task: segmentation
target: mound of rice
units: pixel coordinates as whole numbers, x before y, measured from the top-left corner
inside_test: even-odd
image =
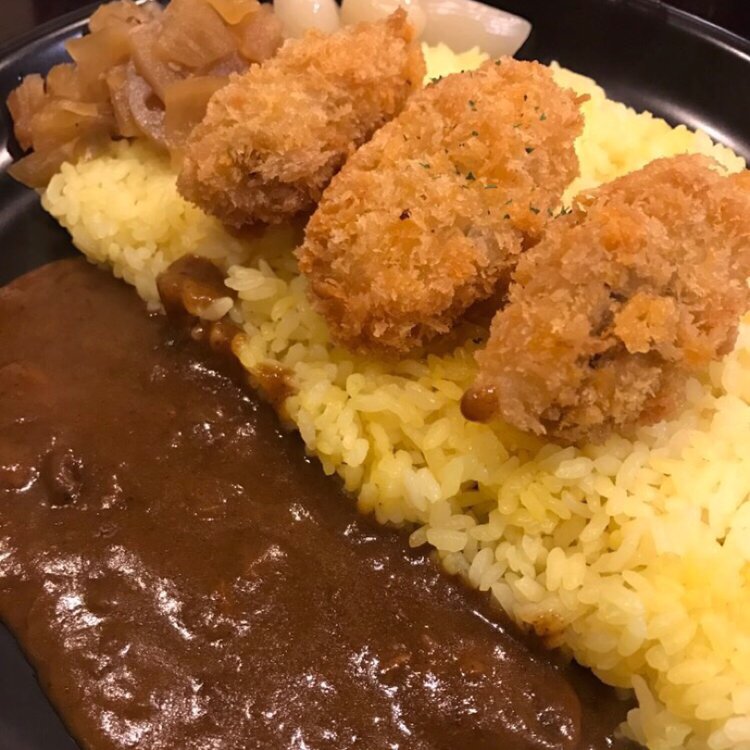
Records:
[[[291,371],[298,392],[286,400],[285,411],[328,473],[338,473],[363,510],[374,513],[380,521],[412,524],[411,544],[434,546],[447,570],[463,573],[472,585],[487,592],[520,624],[536,629],[551,645],[562,646],[609,684],[635,690],[639,706],[631,712],[623,731],[654,750],[750,750],[750,479],[750,321],[743,326],[736,349],[702,381],[691,380],[687,387],[688,405],[678,419],[641,430],[634,441],[615,436],[606,445],[562,449],[499,424],[488,426],[465,422],[458,403],[474,372],[471,344],[447,354],[389,364],[352,355],[331,344],[324,322],[311,310],[290,249],[298,239],[293,229],[277,229],[254,243],[239,241],[178,196],[169,164],[142,144],[118,143],[107,156],[62,168],[43,196],[44,207],[71,231],[74,242],[92,261],[108,265],[152,304],[158,304],[154,280],[170,261],[187,252],[209,256],[223,265],[239,300],[232,314],[246,332],[238,352],[248,370],[279,364]],[[585,109],[586,128],[577,146],[583,172],[569,193],[609,180],[661,156],[687,152],[709,153],[733,172],[745,167],[743,160],[703,135],[611,102],[594,82],[555,66],[558,82],[592,96]],[[458,58],[445,47],[427,50],[431,76],[479,64],[483,56],[476,52]]]

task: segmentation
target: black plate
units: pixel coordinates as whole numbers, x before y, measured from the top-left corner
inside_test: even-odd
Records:
[[[610,96],[639,109],[648,109],[674,124],[681,123],[701,128],[748,159],[750,150],[750,42],[685,13],[664,7],[656,0],[494,0],[490,3],[527,17],[535,27],[519,56],[548,62],[554,59],[567,67],[594,78],[606,88]],[[10,156],[18,153],[5,107],[0,107],[0,270],[0,285],[41,264],[74,253],[66,233],[41,210],[36,194],[17,185],[4,171]],[[76,746],[45,699],[14,640],[0,626],[0,750],[75,750]],[[0,52],[0,97],[4,100],[23,75],[32,72],[43,73],[65,58],[63,44],[84,31],[87,14],[85,9],[36,30],[33,34]]]

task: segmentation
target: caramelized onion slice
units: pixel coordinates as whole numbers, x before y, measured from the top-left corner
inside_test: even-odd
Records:
[[[103,75],[111,68],[127,61],[131,50],[128,29],[123,26],[111,25],[103,28],[99,31],[68,42],[66,48],[78,67],[78,72],[82,81],[88,85],[102,81],[103,89]]]
[[[228,82],[227,77],[213,76],[200,76],[189,78],[171,85],[167,90],[165,100],[165,117],[164,121],[166,138],[173,150],[184,144],[193,129],[204,117],[211,96]]]
[[[208,0],[209,4],[215,9],[226,23],[230,25],[235,25],[242,21],[248,14],[256,12],[260,6],[259,0]]]
[[[32,132],[32,118],[43,106],[45,102],[45,90],[44,81],[40,75],[34,74],[25,77],[20,85],[12,91],[7,100],[7,105],[13,119],[15,136],[22,149],[26,150],[32,147],[33,143]]]
[[[36,151],[46,151],[55,149],[68,142],[84,136],[103,135],[112,135],[115,129],[114,118],[109,107],[101,104],[80,102],[62,99],[47,100],[43,107],[33,117],[31,123],[33,144]]]
[[[46,84],[47,97],[67,99],[77,101],[91,101],[104,103],[108,102],[107,91],[99,81],[89,81],[83,77],[75,64],[69,63],[63,63],[53,67],[47,75]]]
[[[163,15],[161,32],[155,46],[156,53],[165,61],[174,62],[189,68],[201,68],[227,56],[237,49],[236,41],[216,11],[204,0],[172,0]]]
[[[94,132],[67,142],[54,149],[35,151],[12,165],[8,170],[12,177],[31,188],[45,188],[64,162],[75,162],[80,159],[103,151],[109,142],[108,136]]]
[[[52,150],[42,151],[36,151],[16,162],[9,167],[8,172],[13,178],[30,188],[39,189],[46,187],[53,176],[57,173],[64,162],[74,160],[77,152],[77,144],[72,141]]]
[[[531,30],[531,24],[523,18],[474,0],[421,0],[425,6],[427,20],[422,39],[429,44],[445,43],[456,52],[463,52],[476,46],[494,58],[506,55],[513,56],[526,40]]]
[[[82,101],[86,99],[84,88],[77,71],[76,65],[72,63],[63,63],[57,65],[50,69],[46,79],[46,90],[49,96],[57,98],[64,98]]]
[[[127,70],[127,81],[128,105],[139,130],[156,144],[164,148],[169,147],[164,124],[165,113],[162,104],[147,81],[136,72],[134,65],[130,63]]]
[[[239,24],[233,28],[238,44],[240,54],[250,62],[261,62],[273,56],[281,45],[283,40],[282,24],[268,5],[262,5],[257,12],[248,16]]]
[[[338,4],[333,0],[274,0],[274,12],[281,23],[285,37],[301,37],[309,29],[314,28],[329,34],[335,32],[340,25]]]

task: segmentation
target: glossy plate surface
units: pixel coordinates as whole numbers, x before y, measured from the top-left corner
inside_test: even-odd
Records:
[[[493,0],[492,4],[527,17],[535,28],[518,56],[547,62],[554,61],[595,79],[615,98],[640,110],[647,109],[675,124],[699,127],[747,158],[750,154],[750,42],[682,12],[666,8],[656,0]],[[3,172],[18,149],[12,137],[7,109],[0,105],[0,248],[0,285],[28,270],[74,252],[66,233],[40,208],[37,195],[17,184]],[[0,750],[73,750],[77,748],[37,685],[32,672],[12,637],[0,626]],[[20,40],[0,52],[0,97],[3,102],[24,74],[35,72],[44,73],[53,65],[65,59],[64,42],[84,32],[87,14],[85,9],[36,30],[32,36]]]

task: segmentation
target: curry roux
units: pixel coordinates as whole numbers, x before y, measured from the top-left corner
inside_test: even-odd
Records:
[[[304,454],[297,437],[281,432],[271,409],[235,385],[193,341],[181,339],[163,318],[147,316],[132,290],[77,258],[45,266],[0,291],[0,616],[19,639],[51,699],[82,747],[94,750],[141,748],[147,750],[342,749],[484,750],[611,748],[614,728],[627,708],[585,673],[558,665],[554,657],[528,643],[479,596],[440,572],[424,554],[409,549],[404,534],[382,528],[356,513],[353,501]]]

